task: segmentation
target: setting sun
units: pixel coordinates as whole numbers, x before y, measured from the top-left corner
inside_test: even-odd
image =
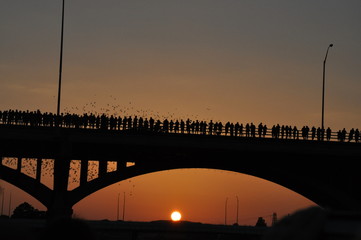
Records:
[[[172,222],[173,221],[180,221],[182,216],[181,217],[181,213],[178,211],[173,211],[171,215]]]

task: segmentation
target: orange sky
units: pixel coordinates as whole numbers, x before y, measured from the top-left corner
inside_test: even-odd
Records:
[[[325,114],[325,127],[330,126],[334,131],[344,128],[361,128],[361,96],[358,92],[361,88],[361,17],[359,13],[361,4],[360,0],[338,1],[305,0],[296,3],[285,0],[273,1],[194,0],[185,2],[176,0],[132,1],[66,0],[64,39],[64,54],[61,111],[78,113],[89,112],[162,118],[223,121],[263,123],[268,125],[281,124],[319,126],[321,121],[322,64],[328,44],[334,44],[328,55],[326,77]],[[150,174],[119,183],[102,190],[78,203],[74,208],[76,216],[92,219],[115,219],[117,194],[126,191],[127,207],[126,220],[149,220],[168,219],[172,208],[178,208],[184,213],[184,219],[212,223],[224,223],[224,203],[228,196],[229,222],[235,221],[235,195],[240,199],[239,223],[254,224],[258,216],[265,216],[276,212],[281,216],[313,203],[281,187],[259,179],[240,174],[210,170],[178,170]],[[0,61],[0,109],[56,111],[59,63],[61,1],[33,0],[5,0],[0,9],[1,50]],[[28,199],[37,208],[43,207],[22,192],[1,181],[1,185],[5,187],[6,201],[12,191],[13,207]]]
[[[227,224],[232,224],[236,222],[237,195],[239,199],[239,224],[254,225],[258,217],[263,216],[270,225],[271,216],[274,212],[281,217],[303,208],[316,205],[300,195],[273,183],[262,179],[238,173],[232,172],[208,169],[182,169],[154,173],[136,177],[114,184],[91,195],[76,204],[73,209],[76,217],[101,220],[103,219],[116,220],[117,216],[117,206],[119,193],[119,218],[122,220],[124,195],[125,191],[125,220],[134,221],[148,221],[169,219],[172,210],[179,210],[183,215],[183,220],[217,224],[225,224],[225,204],[227,197]],[[4,214],[8,213],[10,190],[12,195],[12,209],[24,201],[28,201],[35,207],[45,211],[43,206],[27,194],[13,187],[5,182],[1,181],[1,185],[5,188]]]

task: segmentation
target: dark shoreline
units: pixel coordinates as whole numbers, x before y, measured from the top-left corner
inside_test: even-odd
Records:
[[[62,223],[57,223],[52,226],[48,226],[46,221],[41,219],[0,219],[1,240],[28,239],[60,239],[67,235],[67,239],[80,239],[74,238],[77,234],[67,233],[70,231],[79,231],[78,235],[81,234],[89,234],[96,239],[102,240],[115,239],[130,239],[134,240],[139,239],[208,239],[240,239],[245,240],[252,239],[261,239],[264,233],[268,228],[261,227],[221,225],[217,225],[189,222],[184,221],[175,223],[168,221],[138,222],[130,222],[102,220],[98,221],[92,220],[85,220],[73,219],[72,230],[68,230]],[[51,237],[54,230],[59,233]]]

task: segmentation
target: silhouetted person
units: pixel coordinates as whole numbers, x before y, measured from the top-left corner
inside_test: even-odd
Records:
[[[342,132],[340,129],[337,133],[337,137],[338,141],[341,141],[342,143]]]
[[[201,121],[200,126],[201,131],[204,136],[207,132],[207,126],[208,126],[206,122],[207,121]]]
[[[275,125],[273,125],[272,130],[272,137],[275,138],[279,138],[280,130],[281,128],[279,124]]]
[[[186,128],[186,131],[189,135],[190,131],[190,120],[189,117],[186,121],[186,126],[185,124]]]
[[[180,125],[181,132],[183,135],[184,132],[185,124],[183,120],[181,120]]]
[[[163,131],[166,133],[168,133],[169,129],[169,122],[166,118],[163,122]]]
[[[264,138],[265,136],[266,138],[267,130],[268,129],[266,123],[263,127],[263,134],[262,132]]]
[[[133,120],[133,128],[136,129],[137,129],[138,125],[138,119],[136,115]]]
[[[173,132],[174,124],[173,120],[172,119],[169,123],[169,131],[172,132]]]
[[[238,122],[234,125],[234,133],[236,137],[238,136],[239,132],[239,130],[240,126]]]
[[[299,132],[296,126],[294,126],[293,131],[293,139],[299,139]]]
[[[195,123],[194,122],[195,126],[195,130],[196,134],[198,134],[200,130],[200,123],[197,119]]]
[[[249,137],[250,135],[250,125],[247,123],[245,127],[246,129],[246,137]]]
[[[318,142],[319,141],[321,140],[321,129],[322,128],[318,127],[316,133]]]
[[[126,116],[124,116],[123,121],[123,130],[126,130],[127,123],[128,121]]]
[[[358,143],[360,137],[360,133],[358,129],[356,129],[355,132],[355,142]]]
[[[150,118],[149,121],[149,127],[150,131],[153,131],[154,125],[154,120],[151,116]]]
[[[221,135],[223,130],[223,126],[222,122],[219,122],[218,124],[217,131],[217,135]]]
[[[341,141],[345,141],[347,132],[345,128],[343,128],[343,130],[341,132]]]
[[[229,128],[230,134],[230,136],[233,136],[234,134],[234,125],[235,124],[231,123]]]
[[[127,119],[128,123],[127,121],[127,128],[128,130],[132,129],[132,118],[130,115]]]
[[[227,136],[230,126],[230,122],[228,121],[225,125],[225,135]]]
[[[252,123],[251,122],[250,129],[251,133],[251,137],[255,137],[256,133],[256,128],[254,124]]]
[[[349,133],[349,139],[348,140],[349,142],[353,140],[354,134],[355,132],[354,128],[352,128]]]
[[[308,138],[308,136],[309,128],[307,126],[303,126],[301,130],[302,134],[302,138],[305,140],[309,139]]]
[[[174,128],[175,133],[178,133],[179,129],[179,126],[180,124],[178,120],[176,120]]]
[[[144,122],[143,128],[146,130],[148,130],[149,124],[149,122],[147,118],[146,119],[145,117]]]
[[[326,137],[327,141],[330,141],[331,137],[331,130],[329,126],[326,131]]]
[[[313,126],[311,130],[311,138],[313,141],[316,135],[316,128]]]
[[[138,130],[142,130],[143,128],[144,121],[142,117],[140,117],[138,121]]]
[[[259,137],[261,137],[263,132],[263,128],[262,121],[258,126],[258,133]]]
[[[213,127],[214,124],[213,124],[212,120],[211,120],[208,126],[208,129],[209,135],[212,135]]]

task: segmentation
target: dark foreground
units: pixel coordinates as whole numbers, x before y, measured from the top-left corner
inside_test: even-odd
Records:
[[[326,211],[317,207],[313,207],[296,212],[289,216],[284,218],[272,227],[227,226],[223,225],[216,225],[187,222],[181,222],[175,223],[168,221],[140,222],[104,221],[87,221],[75,219],[67,220],[60,220],[49,222],[42,220],[12,219],[0,218],[0,240],[29,239],[48,239],[55,240],[60,239],[73,240],[78,240],[82,239],[89,240],[151,240],[155,239],[164,240],[201,240],[205,239],[210,240],[231,240],[235,239],[240,240],[295,240],[299,239],[312,240],[354,240],[361,239],[361,212],[344,212]]]
[[[102,221],[94,221],[72,220],[72,223],[66,222],[58,222],[55,224],[48,224],[43,220],[13,219],[0,219],[0,240],[29,239],[69,239],[106,240],[110,239],[125,240],[151,240],[156,239],[173,240],[186,240],[190,239],[201,240],[205,239],[210,240],[215,239],[220,240],[224,239],[231,240],[235,239],[242,240],[257,240],[262,238],[264,232],[268,228],[262,228],[242,226],[232,226],[216,225],[186,222],[181,222],[175,223],[167,221],[142,222]]]

